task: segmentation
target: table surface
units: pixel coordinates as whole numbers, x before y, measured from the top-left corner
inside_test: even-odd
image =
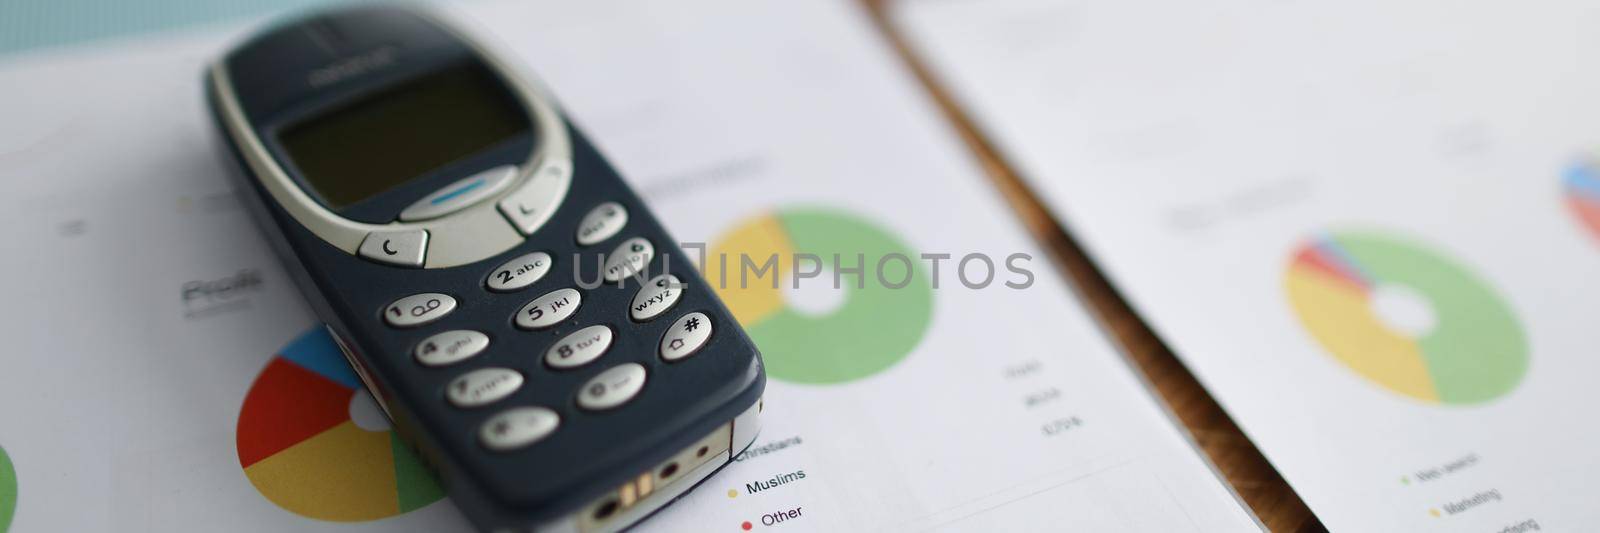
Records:
[[[968,147],[975,153],[993,184],[1002,192],[1028,230],[1053,259],[1107,330],[1194,438],[1200,448],[1270,531],[1326,531],[1307,506],[1170,350],[1131,309],[1092,262],[1008,164],[929,75],[886,20],[884,5],[888,0],[862,0],[878,26],[936,101]]]

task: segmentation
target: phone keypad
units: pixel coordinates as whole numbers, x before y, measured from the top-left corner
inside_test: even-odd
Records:
[[[476,437],[489,451],[506,452],[523,449],[550,437],[562,424],[562,416],[549,407],[521,405],[504,409],[485,420]],[[491,367],[465,371],[447,382],[444,400],[460,409],[478,408],[506,400],[523,387],[527,376],[513,368]],[[643,364],[629,362],[611,366],[587,379],[575,393],[576,406],[587,411],[605,411],[621,407],[640,395],[650,373]],[[614,345],[618,331],[607,325],[591,325],[564,335],[548,347],[543,354],[544,366],[556,371],[578,369],[598,362]],[[480,331],[457,329],[431,334],[416,344],[412,354],[418,364],[429,367],[444,367],[461,363],[487,352],[491,336]],[[534,331],[551,328],[574,317],[584,298],[578,288],[553,289],[524,304],[515,314],[513,322],[518,329]],[[658,356],[669,364],[691,357],[709,343],[714,324],[704,312],[691,312],[674,319],[659,341]],[[505,261],[490,272],[483,285],[486,291],[504,293],[526,289],[543,279],[552,270],[553,258],[549,252],[531,252]],[[681,300],[685,289],[679,277],[664,273],[642,284],[631,300],[625,315],[635,323],[649,322],[671,312]],[[416,327],[439,320],[456,309],[457,299],[442,293],[422,293],[398,299],[383,309],[384,321],[392,327]],[[632,237],[617,245],[603,263],[603,279],[616,283],[645,270],[655,256],[654,244],[642,237]],[[604,202],[593,208],[580,222],[575,236],[580,247],[598,244],[617,236],[628,223],[628,211],[618,202]],[[534,211],[537,197],[545,196],[536,180],[501,203],[500,209],[527,234],[545,222],[554,206],[544,206],[545,212]]]
[[[420,342],[414,350],[414,356],[421,364],[434,367],[451,365],[473,357],[483,352],[489,345],[489,337],[483,333],[470,330],[453,330],[432,335]]]
[[[568,163],[559,161],[549,161],[544,164],[543,168],[519,189],[500,200],[497,206],[505,218],[523,235],[530,235],[544,225],[559,206],[567,190],[569,179],[565,174],[570,171]]]
[[[392,303],[383,310],[384,321],[390,326],[403,328],[423,325],[444,317],[454,311],[457,303],[454,297],[440,293],[422,293],[401,298]]]
[[[517,391],[524,382],[523,376],[518,372],[509,368],[489,367],[468,372],[452,380],[447,388],[446,395],[449,401],[455,406],[465,408],[484,406],[500,400]]]
[[[426,254],[428,235],[426,230],[407,230],[403,231],[378,231],[369,233],[358,247],[358,255],[370,260],[398,266],[419,267],[423,265]]]
[[[608,369],[592,378],[580,389],[577,401],[580,407],[590,410],[605,410],[617,408],[634,398],[643,388],[646,378],[646,369],[638,363],[626,363]]]
[[[541,279],[551,270],[552,260],[551,256],[545,252],[533,252],[509,260],[498,266],[492,271],[486,283],[487,289],[497,292],[511,292],[526,288]]]
[[[616,282],[643,270],[654,257],[654,248],[650,241],[641,237],[634,237],[625,241],[615,248],[606,260],[603,269],[605,282]]]
[[[523,448],[546,438],[556,430],[560,423],[560,417],[555,411],[542,407],[519,407],[508,410],[496,415],[485,422],[478,437],[485,447],[493,451],[502,452]]]
[[[659,352],[663,360],[670,362],[678,361],[692,355],[705,345],[711,336],[713,330],[713,326],[709,317],[702,312],[694,312],[683,316],[673,323],[661,340]]]
[[[631,302],[629,314],[634,321],[642,322],[650,320],[673,308],[681,297],[681,281],[675,276],[668,274],[663,274],[645,283],[638,291]]]
[[[613,332],[608,326],[596,325],[583,328],[562,338],[547,350],[544,360],[550,367],[558,369],[571,369],[585,365],[599,358],[610,348],[613,340]]]
[[[563,288],[545,294],[531,301],[518,311],[515,318],[515,324],[520,328],[528,330],[545,329],[561,322],[572,316],[580,306],[582,301],[581,293],[572,288]]]
[[[626,225],[628,218],[627,210],[620,204],[616,202],[605,202],[595,207],[581,219],[576,232],[576,240],[579,245],[588,246],[600,243],[616,235]]]

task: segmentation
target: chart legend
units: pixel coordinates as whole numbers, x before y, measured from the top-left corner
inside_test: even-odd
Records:
[[[1446,257],[1411,243],[1369,233],[1342,233],[1318,237],[1298,248],[1284,278],[1288,298],[1302,325],[1323,348],[1351,370],[1391,391],[1430,403],[1473,404],[1490,401],[1512,390],[1525,374],[1528,363],[1527,341],[1522,328],[1506,303],[1484,282]]]
[[[703,267],[706,277],[760,348],[770,376],[785,381],[813,384],[833,384],[859,380],[891,367],[911,352],[924,336],[932,317],[932,287],[917,257],[900,239],[865,219],[835,210],[807,208],[778,210],[749,219],[713,242]],[[813,281],[842,296],[843,301],[822,314],[794,306],[784,288],[792,286],[797,272],[812,272],[823,269]],[[888,260],[883,277],[878,275],[880,261],[893,254],[910,259],[906,264]],[[774,260],[775,270],[756,276],[769,260]],[[840,266],[836,279],[832,269],[836,257]],[[801,262],[797,257],[815,258]]]
[[[240,463],[247,477],[262,495],[284,509],[306,517],[343,522],[375,520],[421,508],[443,498],[443,491],[414,455],[391,431],[372,431],[359,426],[350,415],[351,402],[364,388],[326,330],[319,326],[295,339],[260,372],[246,397],[238,421],[237,446]]]

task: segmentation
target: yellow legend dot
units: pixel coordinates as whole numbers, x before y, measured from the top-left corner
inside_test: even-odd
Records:
[[[737,490],[729,489],[731,490],[728,490],[727,494],[729,498],[736,498],[738,494]]]
[[[1440,511],[1437,509],[1430,509],[1429,512],[1432,516],[1437,517],[1441,515]]]

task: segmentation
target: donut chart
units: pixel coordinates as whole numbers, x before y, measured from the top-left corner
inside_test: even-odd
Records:
[[[1298,248],[1284,278],[1289,302],[1306,331],[1331,355],[1359,375],[1389,390],[1430,404],[1481,404],[1510,392],[1520,381],[1528,368],[1528,349],[1525,333],[1509,306],[1486,284],[1448,258],[1414,244],[1371,233],[1339,233],[1316,238]],[[1388,324],[1373,308],[1374,293],[1386,286],[1398,286],[1422,297],[1436,318],[1425,333],[1405,333]]]
[[[236,440],[240,463],[248,479],[263,496],[285,510],[310,518],[344,522],[375,520],[421,508],[444,497],[442,490],[409,448],[391,431],[370,431],[356,425],[349,414],[351,400],[363,389],[361,383],[326,330],[319,326],[293,340],[261,371],[248,392],[240,412]]]
[[[15,469],[4,449],[0,447],[0,533],[7,531],[13,517],[18,497],[18,487]]]
[[[762,352],[769,376],[780,380],[808,384],[840,384],[869,377],[903,360],[919,343],[931,323],[933,299],[929,278],[916,256],[900,239],[865,219],[840,211],[821,208],[793,208],[764,213],[745,221],[712,243],[703,269],[709,281]],[[832,270],[836,253],[841,266],[838,276],[843,302],[826,314],[809,313],[792,305],[784,288],[796,280],[796,257],[808,254]],[[759,266],[776,257],[776,271],[760,277],[742,265],[746,259]],[[812,272],[818,265],[804,259],[801,272]],[[818,280],[832,288],[832,274],[822,273]],[[895,254],[910,259],[906,262],[884,258]],[[882,277],[878,273],[879,261],[886,261]],[[849,271],[862,264],[862,272]],[[747,282],[741,284],[741,269]]]
[[[1575,163],[1567,169],[1563,181],[1564,194],[1568,205],[1583,226],[1596,238],[1600,238],[1600,163],[1590,159],[1584,159]]]

